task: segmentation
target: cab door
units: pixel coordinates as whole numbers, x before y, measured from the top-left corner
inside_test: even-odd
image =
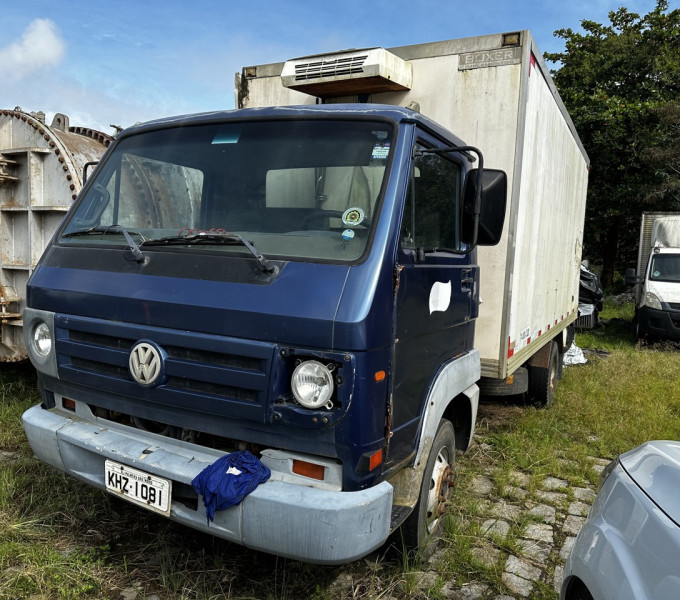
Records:
[[[461,239],[462,195],[466,157],[459,154],[435,154],[432,150],[445,145],[424,134],[419,137],[413,153],[409,185],[402,218],[401,235],[395,272],[395,309],[391,419],[391,434],[388,449],[387,464],[395,464],[408,457],[414,449],[424,402],[431,382],[443,363],[473,347],[473,322],[477,315],[477,294],[478,266],[471,263],[471,256]]]

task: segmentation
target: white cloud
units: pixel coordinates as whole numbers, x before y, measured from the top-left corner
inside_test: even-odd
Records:
[[[58,65],[65,53],[66,47],[54,23],[48,19],[35,19],[27,27],[20,38],[4,48],[0,48],[0,76],[13,81],[18,81],[43,68]]]

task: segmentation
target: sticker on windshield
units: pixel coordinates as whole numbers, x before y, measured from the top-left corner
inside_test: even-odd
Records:
[[[352,240],[355,236],[355,232],[351,229],[347,229],[343,231],[341,235],[343,240],[348,241]]]
[[[653,274],[654,277],[657,278],[661,275],[660,271],[654,271]]]
[[[365,215],[364,211],[360,208],[349,208],[343,213],[342,218],[342,223],[347,226],[356,226],[360,224],[364,221]]]
[[[388,158],[390,147],[390,142],[385,142],[383,143],[379,143],[374,146],[371,158],[377,160],[385,160]]]

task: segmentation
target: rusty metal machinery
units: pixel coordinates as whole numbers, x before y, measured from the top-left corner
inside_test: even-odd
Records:
[[[18,108],[12,110],[0,109],[0,362],[12,362],[27,359],[22,327],[22,311],[25,305],[26,283],[42,253],[82,186],[82,174],[85,163],[99,160],[112,139],[109,135],[84,127],[70,127],[68,116],[57,113],[50,126],[46,125],[44,113],[27,113]]]

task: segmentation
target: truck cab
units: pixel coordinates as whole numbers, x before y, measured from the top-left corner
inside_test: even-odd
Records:
[[[318,563],[345,563],[378,548],[401,525],[408,546],[422,548],[436,535],[450,486],[455,451],[467,448],[473,435],[479,393],[480,359],[473,343],[480,294],[475,245],[497,243],[505,216],[506,174],[482,168],[482,154],[418,112],[387,105],[333,105],[250,109],[166,119],[126,129],[111,146],[60,227],[29,280],[24,325],[30,357],[37,370],[43,402],[24,413],[24,428],[36,456],[81,480],[185,524],[256,549]],[[203,469],[226,454],[247,449],[271,470],[271,477],[237,505],[217,513],[211,523],[191,482]]]
[[[636,312],[636,336],[640,339],[680,339],[680,248],[655,247],[650,255],[644,276],[639,282],[641,289],[639,305]]]
[[[635,286],[636,303],[635,326],[636,337],[643,341],[664,340],[680,340],[680,216],[676,213],[659,213],[645,212],[642,216],[637,269],[626,269],[626,284]]]

